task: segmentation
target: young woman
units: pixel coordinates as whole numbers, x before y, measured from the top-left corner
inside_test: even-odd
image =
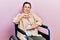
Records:
[[[26,33],[29,37],[30,35],[29,40],[46,40],[40,35],[38,35],[38,32],[37,27],[41,25],[42,25],[42,20],[39,18],[41,17],[39,17],[34,13],[33,13],[29,10],[31,10],[31,3],[27,2],[24,2],[23,6],[22,9],[23,7],[23,12],[20,14],[21,13],[17,14],[18,15],[14,18],[13,22],[19,25],[18,27],[26,32]],[[26,40],[25,35],[22,34],[18,32],[17,35],[21,40]]]

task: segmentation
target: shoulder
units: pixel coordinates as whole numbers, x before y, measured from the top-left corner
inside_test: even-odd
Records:
[[[32,14],[35,18],[40,19],[42,18],[36,13],[32,12]]]
[[[38,17],[37,13],[31,12],[32,15],[36,17],[37,15]]]
[[[31,13],[32,15],[36,15],[36,13],[32,12]]]

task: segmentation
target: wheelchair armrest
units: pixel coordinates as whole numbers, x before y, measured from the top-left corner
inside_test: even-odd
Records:
[[[50,28],[49,30],[48,26],[42,24],[40,27],[44,28],[48,30],[48,34],[50,37]]]
[[[38,34],[41,34],[46,40],[49,36],[48,35],[42,32],[41,33],[38,29]]]
[[[19,27],[17,30],[21,33],[25,35],[27,34],[21,29]]]
[[[17,29],[14,30],[18,31],[23,34],[26,35],[26,34],[22,29],[18,28],[18,24],[15,24],[15,28]]]
[[[39,34],[41,34],[46,38],[48,37],[48,40],[50,40],[50,29],[48,28],[48,26],[42,24],[40,27],[47,29],[48,32],[48,35],[41,32],[40,32],[38,30]],[[47,37],[45,37],[45,36],[47,36]],[[44,36],[44,35],[46,35]]]
[[[18,24],[15,24],[15,35],[17,35],[17,31],[18,31],[24,35],[26,35],[27,40],[28,40],[28,34],[27,36],[26,31],[25,33],[22,29],[18,28]]]
[[[46,29],[49,28],[47,26],[42,24],[40,27],[42,27]]]

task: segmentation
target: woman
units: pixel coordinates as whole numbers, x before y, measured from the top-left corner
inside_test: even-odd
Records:
[[[38,35],[38,31],[37,28],[39,26],[42,25],[42,20],[37,16],[34,13],[30,12],[31,9],[31,4],[29,2],[26,2],[23,4],[23,11],[21,15],[20,13],[14,19],[13,21],[15,23],[18,24],[18,27],[21,29],[24,30],[28,36],[31,36],[29,37],[29,40],[45,40],[41,35]],[[22,34],[18,32],[17,35],[21,40],[26,40],[25,35]],[[35,36],[35,38],[33,38]],[[33,36],[33,37],[32,36]],[[37,38],[38,38],[38,39]]]

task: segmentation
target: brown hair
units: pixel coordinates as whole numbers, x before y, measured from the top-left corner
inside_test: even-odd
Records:
[[[25,4],[29,4],[31,9],[31,3],[27,2],[24,2],[23,5],[23,9]]]

